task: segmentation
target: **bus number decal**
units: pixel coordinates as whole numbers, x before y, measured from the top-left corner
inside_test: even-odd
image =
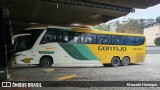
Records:
[[[133,48],[133,50],[142,50],[142,48]]]

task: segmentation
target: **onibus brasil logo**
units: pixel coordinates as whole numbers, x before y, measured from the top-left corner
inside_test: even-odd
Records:
[[[42,87],[42,84],[40,83],[36,83],[22,82],[3,82],[1,83],[2,87]]]

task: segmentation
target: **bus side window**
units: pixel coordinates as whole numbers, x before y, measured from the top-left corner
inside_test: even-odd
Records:
[[[62,32],[62,41],[63,43],[67,43],[68,41],[68,32]]]
[[[62,32],[60,31],[56,31],[56,42],[62,42]]]
[[[97,35],[97,43],[100,44],[106,44],[107,39],[106,41],[106,35]]]
[[[55,38],[54,39],[55,35],[55,32],[53,31],[48,31],[44,36],[42,39],[41,43],[48,43],[56,41],[54,40]]]
[[[116,40],[116,45],[119,45],[120,43],[120,36],[116,35],[115,34]]]
[[[74,33],[72,32],[68,32],[68,43],[73,43],[74,39],[73,41],[74,37]]]
[[[80,33],[74,33],[74,42],[72,43],[80,43],[81,41],[81,37]]]
[[[143,45],[144,43],[144,37],[140,37],[140,45]]]
[[[82,32],[81,36],[80,40],[81,38],[81,43],[87,44],[91,44],[96,43],[96,35],[95,34],[91,34],[83,33]]]
[[[85,44],[83,43],[85,43],[86,35],[85,33],[81,33],[81,43]]]
[[[131,37],[130,36],[126,36],[126,45],[131,45]]]
[[[94,34],[91,35],[92,41],[91,42],[92,44],[96,44],[96,35]]]
[[[100,40],[101,45],[102,44],[106,44],[106,40],[107,41],[105,36],[102,36]]]
[[[50,34],[46,34],[44,40],[47,42],[51,42],[52,40],[52,36]]]
[[[100,44],[101,35],[97,35],[97,44]]]
[[[111,44],[111,35],[107,35],[106,38],[106,44]]]
[[[119,43],[119,36],[113,35],[112,34],[112,39],[111,40],[113,45],[118,45]]]
[[[142,37],[136,37],[136,45],[143,45],[144,43],[144,38]]]
[[[132,42],[131,45],[136,45],[136,37],[130,37],[132,38]]]
[[[120,36],[119,43],[121,45],[125,45],[125,37],[124,36]]]
[[[92,39],[91,34],[86,34],[85,44],[86,43],[87,44],[91,44],[92,43]]]

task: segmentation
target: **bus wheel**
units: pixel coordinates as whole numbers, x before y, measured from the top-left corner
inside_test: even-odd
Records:
[[[42,57],[40,60],[40,65],[39,66],[43,68],[47,67],[51,67],[53,63],[52,62],[52,58],[48,57]]]
[[[124,66],[126,66],[130,64],[130,58],[128,57],[123,57],[121,61],[121,64]]]
[[[116,67],[120,65],[120,59],[117,57],[113,57],[111,62],[111,66],[114,67]]]

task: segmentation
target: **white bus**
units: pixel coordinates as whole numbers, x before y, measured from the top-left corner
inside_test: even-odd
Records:
[[[33,64],[38,65],[41,67],[50,67],[53,65],[52,64],[61,66],[62,65],[71,65],[69,64],[76,65],[87,65],[85,64],[92,65],[102,65],[107,66],[105,65],[110,64],[113,66],[125,65],[124,66],[131,64],[130,63],[144,62],[145,61],[146,49],[146,43],[144,35],[134,34],[118,33],[102,31],[98,30],[94,30],[87,28],[70,28],[51,26],[47,26],[49,27],[39,27],[29,28],[23,31],[23,33],[13,36],[15,48],[14,49],[15,53],[13,57],[13,61],[14,60],[16,64]]]

